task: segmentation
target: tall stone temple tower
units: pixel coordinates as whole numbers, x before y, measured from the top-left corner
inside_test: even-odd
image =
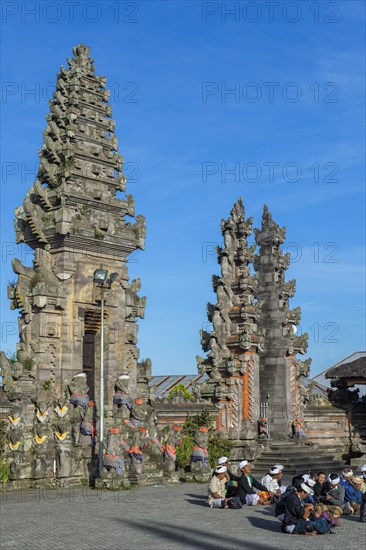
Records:
[[[224,248],[217,247],[218,261],[221,267],[221,276],[213,276],[213,288],[217,295],[217,304],[207,306],[208,319],[214,325],[211,332],[201,331],[201,341],[204,352],[208,352],[207,358],[197,357],[199,372],[208,374],[209,378],[201,389],[201,396],[212,399],[218,410],[216,427],[226,432],[240,447],[240,442],[246,441],[247,453],[255,449],[258,436],[258,423],[263,412],[268,411],[272,439],[286,439],[294,417],[302,411],[301,379],[307,376],[310,360],[302,364],[296,357],[296,353],[306,353],[307,335],[296,337],[293,329],[300,321],[300,308],[289,310],[288,301],[295,293],[295,281],[285,282],[284,273],[289,264],[289,256],[282,254],[280,247],[285,238],[285,229],[277,227],[265,205],[261,230],[255,229],[256,244],[248,246],[247,237],[251,235],[253,218],[246,219],[242,199],[238,199],[232,210],[228,220],[221,220],[221,230],[224,241]],[[259,254],[255,255],[257,244],[260,248]]]
[[[80,424],[90,406],[92,422],[102,413],[106,417],[112,413],[116,379],[122,378],[122,386],[128,382],[129,403],[138,397],[148,398],[147,382],[150,376],[151,365],[149,360],[138,364],[137,329],[136,317],[144,317],[145,299],[138,296],[140,280],[128,281],[127,258],[129,254],[144,247],[145,219],[140,215],[134,219],[134,201],[130,194],[121,199],[118,194],[125,191],[125,178],[122,172],[123,158],[118,151],[118,142],[105,78],[96,75],[89,48],[82,44],[73,48],[74,57],[68,60],[68,68],[61,67],[47,120],[43,144],[39,153],[40,161],[37,179],[27,194],[22,206],[16,209],[15,231],[18,243],[24,242],[35,251],[32,269],[15,260],[12,267],[19,278],[9,288],[11,307],[19,310],[19,342],[16,360],[10,363],[2,354],[3,391],[11,404],[10,446],[19,468],[13,467],[13,477],[47,477],[47,470],[53,467],[53,460],[37,460],[37,456],[73,456],[78,461]],[[99,395],[100,363],[101,292],[93,283],[93,274],[96,268],[118,273],[117,281],[105,293],[105,411],[97,411],[95,405]],[[67,467],[60,466],[64,476],[72,476],[72,460]]]
[[[295,280],[285,281],[285,272],[290,263],[290,255],[282,253],[280,246],[285,241],[286,231],[285,227],[280,228],[273,220],[268,208],[264,206],[261,230],[255,229],[256,242],[259,246],[259,254],[254,257],[254,267],[258,274],[257,297],[262,305],[259,323],[260,330],[264,335],[264,346],[260,353],[260,402],[268,402],[271,416],[271,439],[286,439],[289,427],[296,415],[302,415],[302,400],[300,380],[308,375],[311,361],[302,362],[297,359],[296,354],[306,354],[308,343],[308,335],[295,336],[301,317],[301,311],[300,306],[289,310],[289,299],[295,295]]]

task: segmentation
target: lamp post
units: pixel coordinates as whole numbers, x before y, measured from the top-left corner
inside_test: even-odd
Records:
[[[99,418],[100,416],[99,439],[99,449],[98,472],[98,477],[101,478],[103,469],[104,443],[104,308],[105,302],[104,293],[106,289],[110,289],[112,284],[116,279],[118,275],[117,273],[111,273],[108,279],[108,270],[98,269],[94,271],[93,278],[93,282],[99,286],[101,291],[101,317],[100,340],[100,397],[99,401],[100,405],[100,411]]]

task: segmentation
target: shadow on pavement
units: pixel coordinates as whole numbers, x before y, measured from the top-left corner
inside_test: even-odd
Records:
[[[164,544],[161,539],[165,539],[165,544],[165,548],[175,548],[167,545],[170,543],[175,543],[181,547],[185,546],[191,548],[196,548],[202,550],[244,550],[262,550],[265,548],[276,548],[276,546],[270,546],[255,542],[245,540],[245,538],[238,538],[231,535],[221,535],[216,532],[210,533],[202,530],[174,524],[169,524],[152,521],[146,522],[127,519],[115,518],[116,521],[128,527],[139,530],[157,538],[151,540],[152,547],[156,547],[159,543]]]
[[[277,533],[281,532],[280,531],[280,527],[281,523],[277,520],[273,521],[268,521],[267,519],[260,517],[262,518],[254,517],[246,517],[249,521],[254,527],[259,528],[266,531],[271,531]]]
[[[256,513],[269,516],[274,517],[274,510],[272,508],[268,509],[268,508],[261,509],[256,508]]]
[[[195,498],[195,499],[208,500],[208,495],[206,494],[185,494],[185,496]]]
[[[208,506],[207,497],[205,500],[199,499],[185,499],[185,501],[195,505],[202,506],[208,508]]]

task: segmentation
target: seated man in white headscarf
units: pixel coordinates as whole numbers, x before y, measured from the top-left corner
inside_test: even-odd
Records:
[[[277,468],[280,470],[280,475],[277,480],[279,487],[283,486],[282,485],[282,478],[283,474],[284,466],[278,463],[277,463],[272,467]]]
[[[217,467],[221,466],[225,466],[227,468],[226,477],[226,494],[227,498],[233,497],[237,495],[237,483],[241,477],[233,474],[229,469],[228,458],[223,456],[218,459]],[[215,475],[215,470],[212,474]]]
[[[285,489],[285,486],[281,489],[278,483],[278,478],[282,476],[282,472],[281,472],[280,468],[273,466],[265,476],[261,480],[261,484],[264,485],[269,492],[273,493],[272,501],[277,503],[278,498]]]
[[[208,491],[209,495],[209,506],[212,508],[227,508],[229,507],[226,497],[225,499],[226,492],[225,485],[227,481],[226,475],[227,473],[227,468],[224,466],[218,466],[215,470],[210,482]]]
[[[270,496],[273,496],[271,492],[267,491],[267,488],[261,483],[254,478],[250,473],[251,469],[250,465],[247,460],[242,460],[239,465],[239,469],[241,470],[242,474],[238,482],[238,495],[242,504],[253,505],[264,504],[264,500],[256,493],[261,491],[270,494]]]

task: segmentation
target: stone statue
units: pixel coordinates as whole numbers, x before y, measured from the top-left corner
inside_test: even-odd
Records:
[[[162,447],[163,457],[163,467],[165,472],[171,473],[175,472],[176,466],[176,451],[181,442],[181,432],[182,428],[174,423],[169,429],[169,430],[165,444],[164,443]]]
[[[13,480],[22,479],[22,470],[24,459],[24,437],[23,432],[20,426],[19,427],[11,428],[7,434],[8,444],[10,451],[10,458],[11,458],[9,479]]]
[[[69,402],[76,407],[82,407],[86,411],[89,399],[88,394],[89,389],[86,382],[86,373],[77,373],[72,379],[72,380],[68,386],[68,389],[70,393],[70,397]]]
[[[196,430],[194,438],[194,445],[191,458],[191,472],[196,475],[210,474],[210,468],[208,458],[208,449],[207,451],[209,436],[209,432],[207,427],[201,427]]]
[[[137,476],[141,476],[144,472],[143,457],[143,449],[146,443],[146,440],[148,436],[148,429],[142,426],[138,426],[134,431],[132,436],[130,448],[128,450],[128,455],[130,459],[130,466],[132,473]]]
[[[258,431],[259,433],[259,439],[267,439],[269,438],[268,425],[268,420],[266,417],[262,417],[259,421]]]
[[[92,401],[87,402],[87,409],[81,423],[80,430],[81,434],[85,436],[90,436],[92,446],[96,446],[97,419],[96,421],[96,404]]]
[[[154,423],[154,418],[155,412],[154,408],[146,403],[141,399],[136,399],[131,409],[131,422],[136,426],[148,426]]]
[[[88,393],[89,389],[86,382],[86,373],[77,373],[72,379],[72,380],[68,386],[70,396],[69,400],[71,409],[70,410],[71,432],[73,446],[80,446],[81,444],[80,440],[81,428],[82,423],[86,414],[87,407],[89,400]]]
[[[123,449],[120,441],[121,437],[119,428],[115,427],[111,427],[108,432],[106,450],[104,457],[104,468],[111,474],[118,476],[122,476],[124,472],[124,466]]]
[[[113,401],[113,415],[116,420],[122,421],[126,419],[130,418],[130,412],[132,408],[131,401],[129,395],[129,389],[130,379],[129,375],[122,375],[117,378],[114,386],[115,390]]]
[[[37,417],[34,423],[33,452],[34,450],[33,475],[34,479],[41,479],[49,476],[49,472],[52,468],[52,460],[49,451],[49,438],[50,432],[47,424],[40,422]]]

